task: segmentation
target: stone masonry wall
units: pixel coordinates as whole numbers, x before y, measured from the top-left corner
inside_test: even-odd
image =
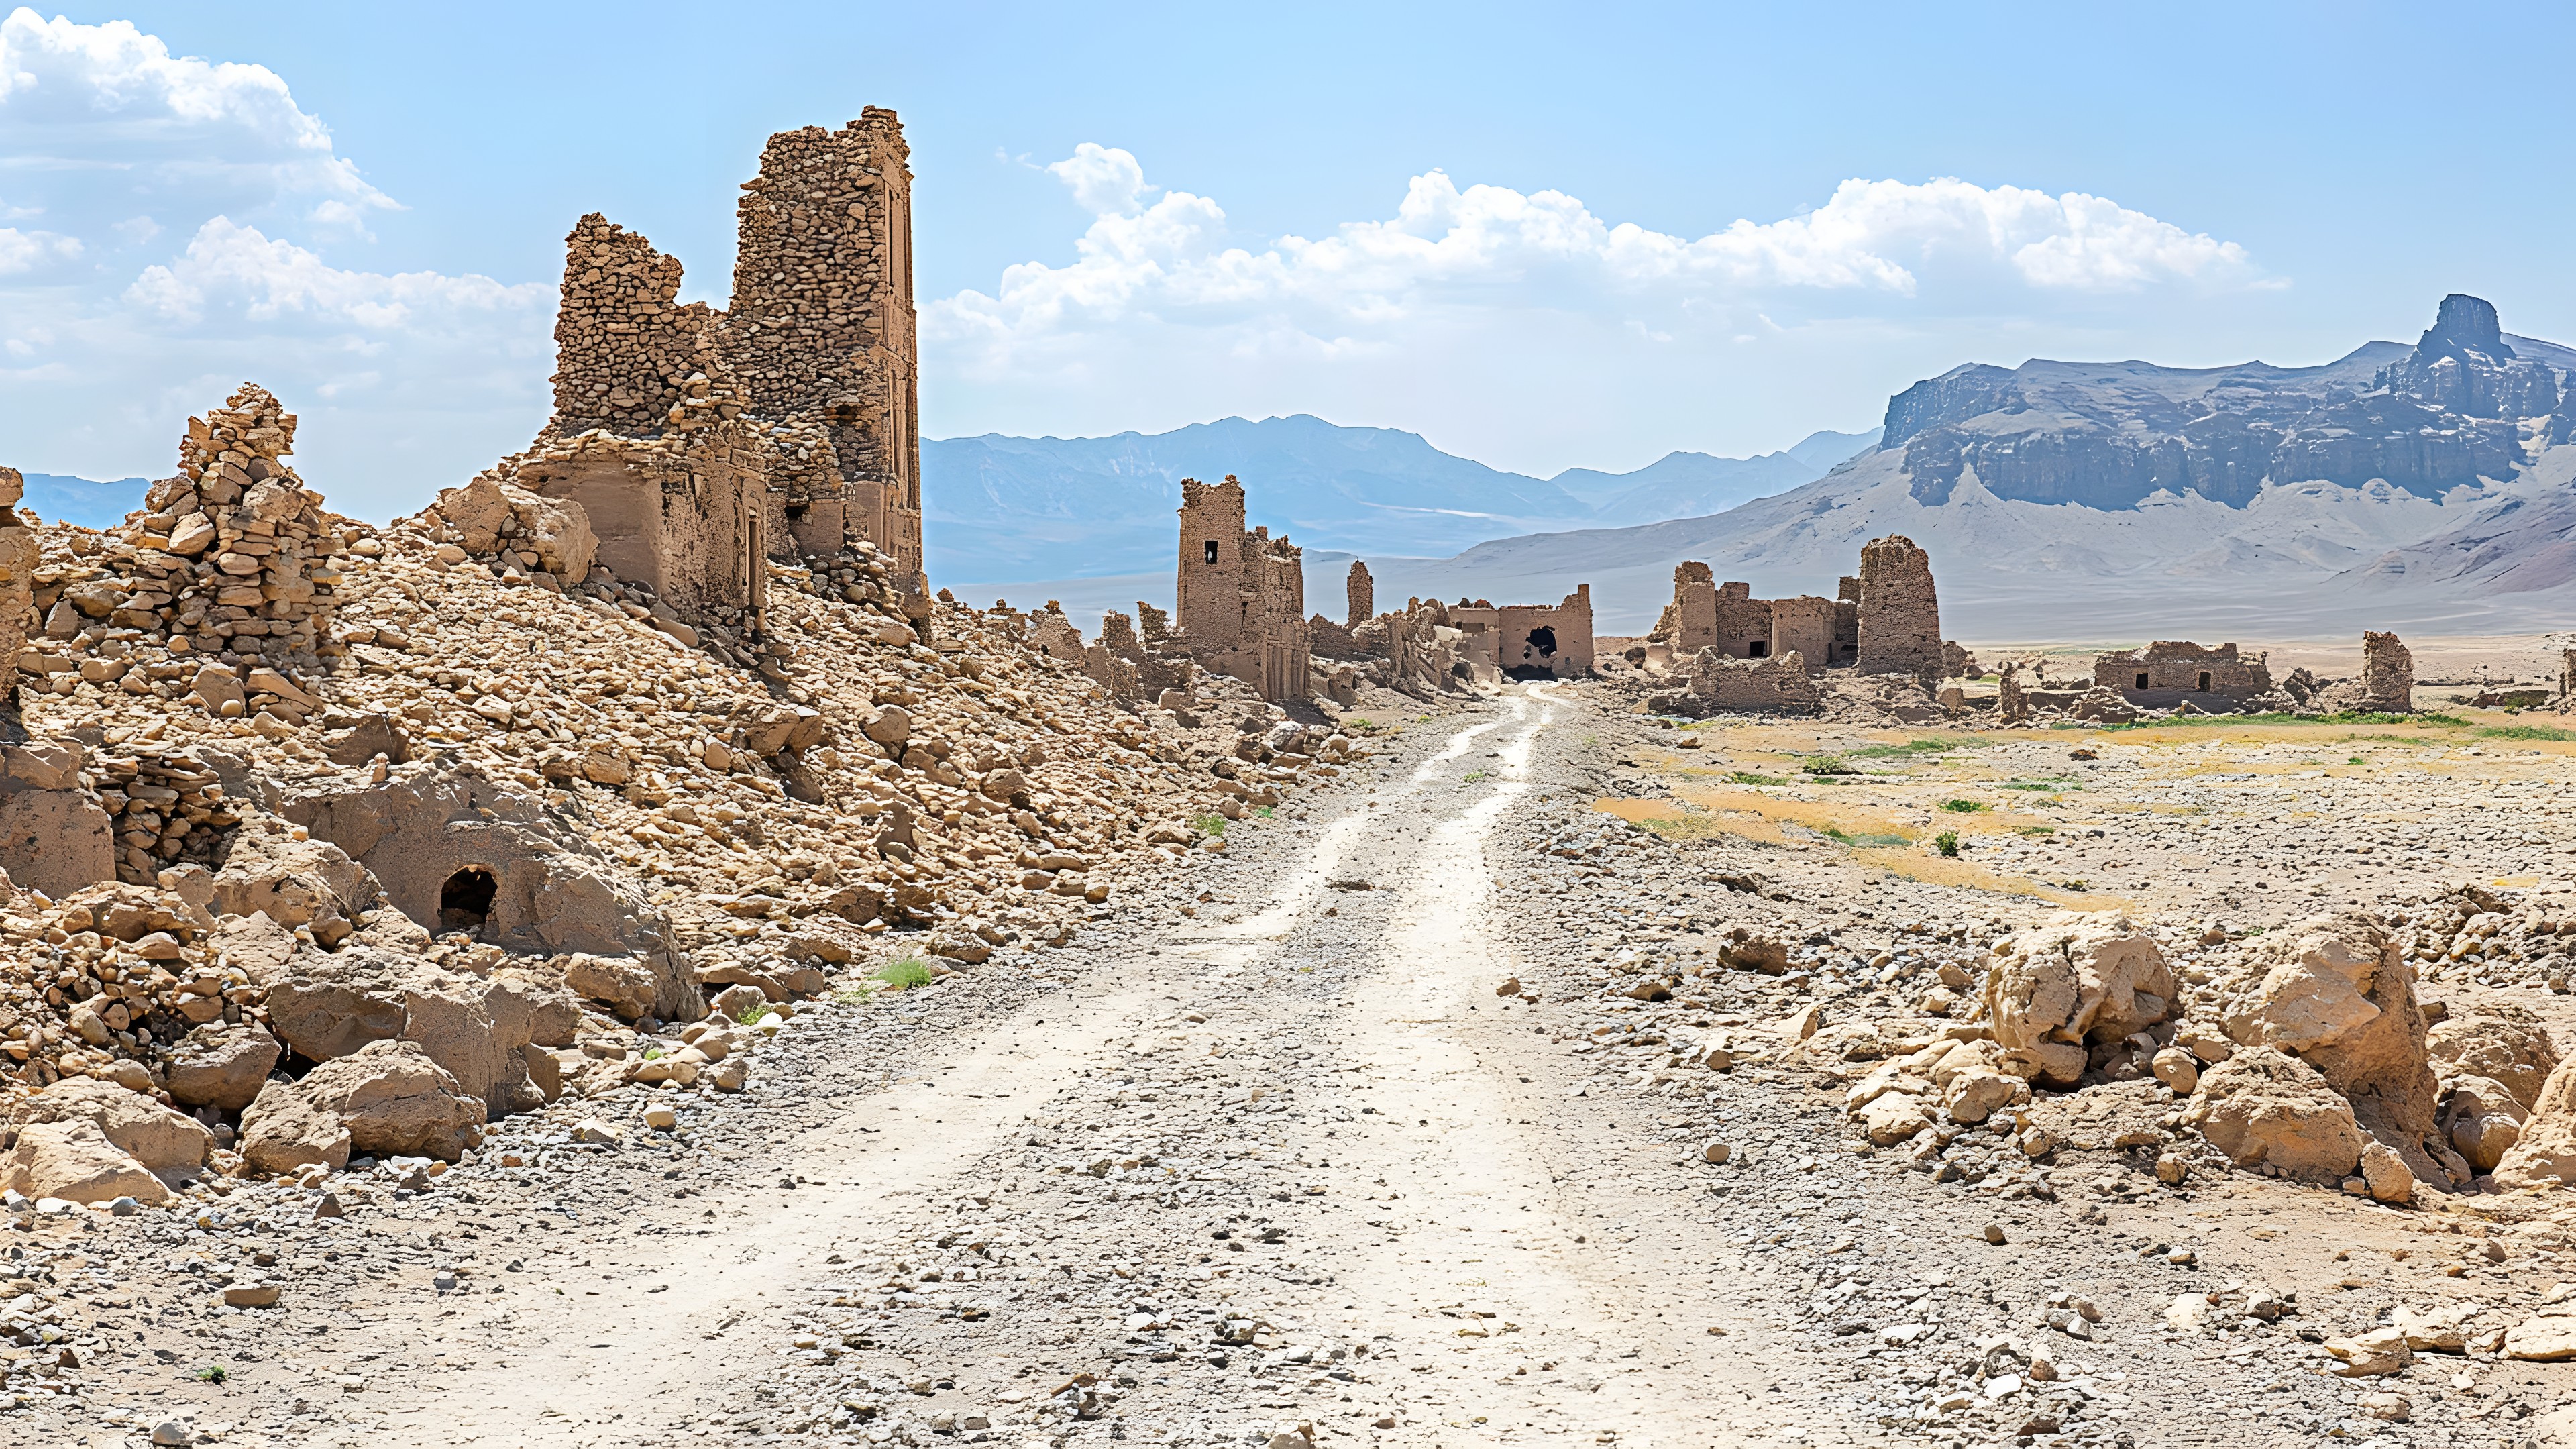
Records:
[[[1905,537],[1891,535],[1863,545],[1860,569],[1856,668],[1862,673],[1907,673],[1929,683],[1941,677],[1943,661],[1937,598],[1927,553]]]
[[[1364,561],[1353,560],[1346,581],[1346,607],[1345,628],[1354,629],[1374,616],[1373,579]]]

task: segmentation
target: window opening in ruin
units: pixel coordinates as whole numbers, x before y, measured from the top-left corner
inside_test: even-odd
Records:
[[[488,922],[497,893],[497,884],[491,869],[481,866],[468,866],[455,871],[440,888],[439,932],[461,931],[470,934],[478,932]]]
[[[1754,640],[1748,642],[1748,658],[1768,658],[1769,646],[1768,640]]]
[[[2198,674],[2197,690],[2203,692],[2209,691],[2212,686],[2212,674],[2207,671],[2203,671]]]
[[[1530,630],[1527,637],[1527,648],[1543,659],[1552,658],[1557,648],[1557,641],[1552,626],[1539,626]]]
[[[801,521],[807,514],[811,505],[807,503],[792,503],[784,506],[784,515],[791,523]]]
[[[1217,540],[1211,539],[1205,542],[1204,549],[1204,560],[1206,564],[1213,565],[1218,562],[1219,552],[1219,545]]]
[[[2142,690],[2149,688],[2149,675],[2145,672],[2140,672],[2135,675],[2135,688]]]

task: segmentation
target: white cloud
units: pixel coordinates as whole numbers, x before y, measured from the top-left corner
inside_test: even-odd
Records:
[[[342,252],[368,242],[367,221],[400,208],[336,151],[328,127],[298,105],[283,78],[263,66],[181,57],[129,24],[80,25],[20,8],[0,24],[0,314],[0,436],[14,465],[103,477],[166,471],[183,417],[218,401],[245,378],[272,388],[303,416],[298,466],[340,509],[379,517],[408,509],[526,440],[545,417],[553,287],[503,284],[487,277],[369,271]]]
[[[1215,199],[1153,185],[1132,153],[1087,142],[1048,169],[1092,217],[1066,265],[1028,261],[1006,268],[991,291],[965,290],[923,308],[926,366],[954,383],[936,421],[943,430],[1113,429],[1222,413],[1315,408],[1343,420],[1441,428],[1456,447],[1506,453],[1538,427],[1587,438],[1599,457],[1615,431],[1651,420],[1628,402],[1588,423],[1566,418],[1568,400],[1594,385],[1638,403],[1672,396],[1675,370],[1705,370],[1695,387],[1842,339],[1978,332],[1971,356],[2002,335],[2095,330],[2121,312],[2213,299],[2269,284],[2241,247],[2079,191],[2060,194],[1958,181],[1846,180],[1819,207],[1771,222],[1741,220],[1695,239],[1603,218],[1563,191],[1460,184],[1439,170],[1413,177],[1391,216],[1342,224],[1317,237],[1240,238]],[[1833,415],[1770,425],[1782,444],[1823,422],[1851,423],[1852,400]],[[1439,380],[1485,379],[1470,398],[1442,397]],[[1685,429],[1652,419],[1652,437],[1690,447]],[[1428,416],[1390,416],[1392,401],[1426,400]],[[1139,401],[1169,415],[1135,417]]]

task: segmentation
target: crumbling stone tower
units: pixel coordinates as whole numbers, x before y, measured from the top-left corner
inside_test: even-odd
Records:
[[[1221,485],[1182,479],[1177,587],[1179,649],[1204,666],[1252,684],[1267,700],[1309,698],[1312,650],[1304,608],[1301,551],[1284,537],[1272,540],[1266,527],[1245,530],[1245,494],[1239,480],[1230,474]]]
[[[1373,579],[1364,561],[1354,560],[1346,580],[1346,627],[1354,629],[1374,617],[1373,598]]]
[[[1906,537],[1890,535],[1863,545],[1858,585],[1856,669],[1862,674],[1889,673],[1911,674],[1929,684],[1942,678],[1944,663],[1936,594],[1927,553]]]
[[[838,479],[789,488],[784,510],[800,541],[838,525],[843,536],[873,541],[907,571],[919,571],[922,545],[917,382],[917,320],[913,295],[908,152],[895,112],[872,106],[838,132],[812,126],[771,136],[757,177],[744,185],[732,298],[724,316],[725,349],[749,394],[748,412],[754,419],[819,429],[837,466]]]
[[[773,135],[740,203],[735,289],[728,310],[676,302],[683,266],[642,237],[592,213],[571,229],[559,315],[555,413],[533,447],[495,469],[495,478],[582,504],[599,539],[599,561],[620,575],[649,585],[694,621],[759,617],[767,559],[829,558],[862,543],[888,556],[914,592],[923,588],[915,320],[911,278],[908,153],[894,113],[871,107],[838,132],[814,127]]]

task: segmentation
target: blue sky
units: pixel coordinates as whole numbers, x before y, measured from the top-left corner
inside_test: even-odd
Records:
[[[2575,340],[2559,64],[2574,29],[2561,11],[2350,6],[1982,7],[1125,7],[1109,13],[994,6],[121,6],[19,12],[0,38],[0,462],[94,476],[167,470],[181,419],[250,376],[304,414],[303,472],[344,508],[384,517],[523,443],[544,416],[560,239],[575,216],[600,209],[687,262],[691,295],[723,301],[735,196],[769,131],[894,106],[913,142],[926,421],[932,432],[1104,433],[1291,410],[1421,432],[1439,446],[1510,469],[1635,468],[1676,447],[1744,454],[1875,421],[1889,392],[1961,362],[2060,356],[2315,363],[2372,337],[2411,338],[2453,289],[2495,299],[2510,331]]]

